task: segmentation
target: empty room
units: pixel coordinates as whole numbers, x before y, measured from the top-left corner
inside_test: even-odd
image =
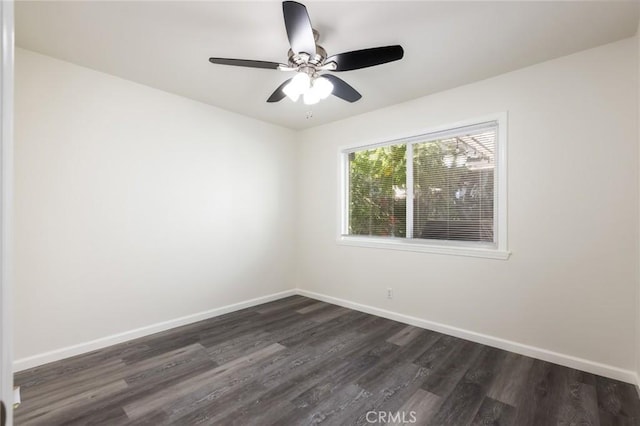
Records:
[[[52,1],[1,1],[2,47],[0,74],[0,373],[1,425],[514,425],[640,425],[640,4],[636,1]]]

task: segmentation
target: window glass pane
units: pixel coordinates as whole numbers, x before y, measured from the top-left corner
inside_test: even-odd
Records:
[[[406,144],[370,149],[349,153],[349,234],[360,235],[405,237],[406,233]]]
[[[496,127],[491,127],[468,133],[462,133],[457,136],[413,144],[414,212],[414,238],[461,241],[494,242],[494,180]]]

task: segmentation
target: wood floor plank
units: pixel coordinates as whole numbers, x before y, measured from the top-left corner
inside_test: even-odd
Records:
[[[449,395],[471,366],[473,362],[481,353],[483,346],[472,342],[461,340],[457,342],[454,350],[450,352],[446,359],[435,368],[431,369],[422,385],[422,389],[426,390],[443,398],[445,398]]]
[[[539,360],[534,360],[533,364],[526,381],[526,388],[522,394],[516,406],[517,410],[516,421],[516,425],[529,426],[527,425],[536,426],[545,421],[555,421],[550,416],[555,410],[557,402],[555,398],[557,395],[556,389],[563,383],[563,377],[559,377],[558,374],[564,374],[563,370],[554,369],[552,364]]]
[[[276,423],[280,423],[283,417],[294,416],[292,409],[300,410],[301,406],[290,403],[300,397],[305,397],[305,393],[312,392],[314,388],[331,380],[331,375],[347,380],[351,374],[356,376],[362,373],[353,366],[360,365],[365,359],[370,361],[373,354],[381,355],[381,348],[371,346],[371,342],[384,342],[387,336],[396,332],[399,328],[399,324],[369,316],[366,322],[352,329],[353,334],[343,335],[345,346],[338,350],[335,345],[332,349],[326,350],[325,346],[331,344],[325,340],[325,345],[315,346],[314,350],[327,355],[311,362],[300,362],[296,360],[292,366],[286,370],[285,374],[278,372],[275,378],[269,375],[261,382],[269,387],[268,391],[256,397],[252,403],[237,409],[218,421],[222,424],[232,423],[239,419],[251,423],[251,418],[260,417],[266,412],[273,413],[268,417],[280,419]],[[286,415],[272,408],[273,407],[286,407]],[[384,344],[382,348],[394,348],[389,344]],[[306,403],[302,408],[310,406]],[[286,405],[281,401],[287,401]]]
[[[169,420],[169,416],[163,411],[155,411],[134,420],[128,418],[127,426],[171,426],[171,422]]]
[[[99,386],[101,381],[106,381],[111,382],[113,377],[117,375],[116,379],[123,378],[122,371],[126,368],[126,364],[120,360],[116,359],[97,364],[91,368],[86,368],[79,371],[75,371],[67,375],[61,375],[44,382],[38,386],[25,387],[21,392],[22,399],[28,404],[30,409],[49,404],[59,399],[63,399],[70,394],[82,392],[88,388]]]
[[[165,378],[170,374],[174,374],[181,371],[190,369],[193,365],[201,362],[206,363],[210,368],[214,368],[219,365],[211,360],[207,352],[202,345],[196,343],[169,352],[161,354],[153,358],[148,358],[137,363],[128,365],[123,371],[123,377],[129,385],[152,382],[159,377]]]
[[[224,364],[197,377],[192,379],[187,383],[180,383],[167,389],[163,389],[145,398],[123,407],[128,416],[133,419],[137,418],[154,410],[160,408],[169,402],[179,397],[183,397],[204,387],[210,382],[220,378],[220,376],[231,374],[238,369],[281,351],[285,348],[278,343],[274,343],[266,348]]]
[[[328,306],[328,304],[324,302],[318,302],[296,310],[296,312],[300,313],[301,314],[306,314]]]
[[[25,425],[38,424],[52,424],[55,417],[60,413],[66,410],[72,409],[77,410],[82,410],[84,404],[93,400],[106,398],[114,394],[127,388],[127,383],[123,380],[118,380],[113,382],[91,390],[82,392],[55,402],[51,405],[28,411],[26,416],[21,419]]]
[[[332,319],[324,323],[316,323],[315,327],[305,329],[291,336],[278,340],[282,345],[288,347],[293,347],[299,345],[307,345],[313,342],[323,341],[344,329],[345,325],[352,327],[356,327],[360,324],[364,323],[368,319],[366,315],[358,312],[351,312]]]
[[[628,384],[597,376],[596,383],[597,398],[600,412],[608,414],[605,418],[612,419],[621,421],[627,419],[640,423],[640,405],[634,403],[638,398],[636,390],[633,385]]]
[[[224,333],[225,339],[228,334],[235,332],[240,334],[245,327],[255,326],[259,321],[260,316],[256,313],[244,309],[240,314],[234,312],[207,320],[202,321],[161,332],[142,338],[134,340],[135,344],[134,348],[129,348],[126,352],[122,351],[116,355],[126,363],[134,363],[147,358],[151,358],[178,348],[180,342],[187,344],[191,342],[197,342],[202,344],[203,336],[213,336]]]
[[[78,416],[73,416],[73,418],[67,418],[66,412],[61,413],[57,418],[53,416],[50,417],[47,422],[49,425],[62,423],[66,426],[106,425],[113,426],[131,426],[132,422],[121,407],[113,407],[108,409],[83,413]],[[154,426],[159,426],[159,423],[154,421]]]
[[[175,336],[170,339],[166,339],[159,341],[152,345],[150,345],[147,349],[138,351],[135,353],[124,356],[122,360],[126,363],[132,364],[143,360],[151,358],[177,350],[187,346],[198,344],[199,340],[198,336],[188,335],[183,336]]]
[[[395,351],[388,355],[370,371],[358,380],[359,385],[365,389],[369,389],[377,385],[380,376],[394,370],[404,364],[412,361],[421,354],[425,353],[427,350],[437,342],[440,336],[436,333],[422,329],[422,333],[415,335],[413,340],[400,347]]]
[[[520,400],[521,396],[527,385],[527,380],[528,374],[533,364],[534,359],[529,357],[513,353],[508,353],[505,358],[504,362],[501,369],[487,393],[490,398],[512,406],[516,406]]]
[[[343,307],[332,306],[331,308],[314,311],[318,314],[313,316],[312,320],[320,323],[324,323],[329,321],[333,319],[353,312],[353,311]]]
[[[422,389],[418,389],[399,409],[396,413],[400,413],[401,415],[400,421],[396,421],[387,423],[391,425],[400,425],[409,423],[413,423],[422,425],[426,425],[435,414],[441,403],[441,397],[438,396]]]
[[[208,355],[216,362],[220,365],[246,354],[263,348],[273,343],[270,332],[259,329],[254,331],[217,343],[205,349]]]
[[[350,414],[350,417],[345,417],[345,424],[358,425],[365,425],[369,423],[366,414],[370,411],[393,413],[397,412],[406,401],[420,388],[420,384],[424,381],[427,369],[410,363],[406,363],[392,370],[381,376],[377,384],[369,389],[370,396],[365,400],[363,399],[361,407]]]
[[[235,386],[234,382],[228,382],[229,386],[221,387],[217,385],[205,392],[199,393],[197,398],[192,398],[188,404],[180,401],[165,408],[169,424],[182,424],[186,425],[201,424],[227,424],[231,422],[220,422],[219,420],[227,415],[239,405],[245,405],[251,403],[256,393],[266,392],[267,389],[259,383],[253,382],[246,383],[240,386]]]
[[[279,310],[268,314],[260,315],[247,321],[242,321],[237,324],[231,324],[224,327],[209,330],[199,334],[199,342],[204,346],[208,348],[229,340],[251,333],[263,331],[268,331],[270,327],[274,325],[280,327],[295,323],[300,321],[301,315],[294,311],[284,310]]]
[[[178,368],[183,364],[189,364],[198,359],[204,360],[209,358],[200,344],[192,344],[154,358],[150,358],[136,364],[129,365],[121,361],[115,362],[111,361],[103,364],[104,368],[100,369],[96,368],[83,370],[80,374],[76,374],[64,381],[57,380],[49,382],[38,388],[30,388],[22,395],[25,402],[24,410],[33,410],[45,406],[52,406],[55,402],[112,382],[118,379],[123,379],[129,384],[148,379],[158,374],[166,375],[168,369]],[[214,362],[209,362],[209,366],[215,366]]]
[[[104,349],[72,357],[16,373],[14,377],[14,384],[21,387],[22,391],[26,392],[31,388],[41,387],[46,384],[58,380],[65,380],[75,375],[84,374],[85,371],[97,368],[105,368],[104,364],[111,362],[121,363],[123,355],[140,350],[148,346],[138,339],[137,341],[128,342]]]
[[[640,421],[636,419],[631,418],[623,416],[618,416],[614,415],[609,412],[605,411],[599,411],[599,418],[601,426],[636,426],[640,425]]]
[[[594,374],[574,369],[569,369],[569,376],[571,381],[588,385],[592,386],[595,388],[597,384],[597,376]]]
[[[69,409],[59,413],[56,417],[52,418],[50,424],[54,425],[71,423],[84,424],[94,424],[84,420],[88,419],[99,418],[103,413],[116,411],[126,405],[155,393],[160,389],[168,388],[178,383],[184,383],[205,373],[215,368],[215,364],[208,360],[197,361],[187,366],[183,364],[176,368],[167,368],[163,374],[159,374],[146,380],[130,384],[125,390],[112,395],[108,398],[93,400],[84,404],[81,410]],[[158,419],[159,411],[155,411],[136,419],[134,423],[140,422],[145,423],[146,419]],[[18,411],[17,424],[20,424],[21,417],[29,412]],[[64,419],[64,422],[59,422],[55,419]]]
[[[640,425],[640,402],[634,386],[400,323],[300,296],[293,296],[166,331],[18,373],[14,381],[22,387],[23,404],[15,411],[15,424],[60,425],[257,425],[370,425],[365,414],[371,410],[387,415],[387,423],[397,423],[399,413],[416,414],[416,424],[473,426],[485,424],[522,426],[571,425]]]
[[[360,407],[362,400],[367,398],[371,395],[367,391],[352,383],[340,387],[333,392],[328,393],[326,397],[317,401],[310,410],[302,409],[298,411],[294,411],[294,415],[299,419],[298,424],[303,425],[313,425],[322,423],[327,424],[346,424],[338,418],[346,412],[350,412],[353,407]]]
[[[179,423],[183,421],[183,417],[191,418],[191,412],[197,411],[215,413],[212,422],[235,408],[239,401],[247,401],[265,391],[266,382],[272,380],[281,380],[284,373],[289,374],[298,369],[323,359],[326,355],[339,350],[343,345],[334,339],[325,342],[327,347],[317,350],[310,350],[304,347],[287,348],[273,358],[265,365],[261,365],[258,370],[254,369],[244,369],[230,377],[229,383],[225,380],[218,380],[216,384],[208,387],[204,392],[198,394],[199,399],[187,405],[182,401],[171,406],[171,419]],[[348,336],[344,336],[346,342],[354,340]]]
[[[250,410],[239,410],[233,413],[226,421],[239,418],[249,419],[257,415],[261,416],[266,411],[272,412],[274,416],[282,416],[277,410],[273,410],[272,406],[280,407],[282,399],[294,401],[298,405],[292,404],[284,404],[289,410],[294,405],[300,416],[301,409],[309,409],[313,404],[300,404],[301,398],[307,398],[310,393],[317,392],[320,386],[328,387],[328,383],[335,381],[332,376],[346,381],[350,376],[356,377],[362,373],[373,359],[380,356],[382,352],[380,348],[371,347],[371,342],[382,342],[399,329],[400,324],[374,317],[368,316],[365,322],[353,328],[355,336],[345,336],[346,347],[342,351],[329,350],[325,351],[321,345],[316,348],[327,356],[318,363],[306,363],[304,368],[296,368],[296,373],[287,377],[287,381],[279,380],[275,388],[270,389],[268,393],[259,397],[251,406]],[[393,345],[383,345],[382,348],[393,349]]]
[[[570,382],[560,397],[562,400],[559,406],[557,414],[558,424],[575,424],[585,426],[600,426],[600,420],[596,390],[594,386],[576,382]]]
[[[444,401],[433,419],[433,424],[444,425],[465,425],[470,423],[476,415],[492,382],[497,374],[506,354],[505,352],[497,349],[484,346],[480,355],[476,357],[464,376],[455,387]]]
[[[415,359],[414,364],[424,367],[430,370],[437,368],[438,366],[446,361],[452,352],[456,350],[462,340],[452,336],[440,335],[435,343],[429,347],[419,356]]]
[[[504,426],[516,426],[515,421],[516,410],[515,407],[489,397],[485,397],[474,419],[469,426],[499,425]],[[567,423],[568,425],[573,423]]]
[[[301,394],[291,401],[294,405],[300,408],[314,407],[329,395],[333,393],[338,389],[351,383],[356,381],[360,376],[364,374],[378,362],[388,353],[395,350],[395,346],[386,342],[378,347],[374,348],[358,358],[353,360],[342,368],[326,375],[324,380],[315,386]]]
[[[169,407],[172,411],[170,419],[175,422],[190,422],[201,415],[194,412],[207,413],[207,419],[213,422],[218,422],[235,409],[239,401],[249,401],[253,398],[258,398],[268,391],[268,386],[273,382],[281,382],[293,374],[301,374],[301,370],[311,368],[319,362],[326,360],[327,356],[338,352],[356,341],[358,336],[353,332],[343,334],[339,339],[325,340],[324,345],[316,348],[299,347],[286,349],[279,353],[277,358],[271,359],[268,365],[262,366],[258,371],[244,370],[232,377],[232,382],[225,386],[224,381],[220,381],[214,386],[209,387],[207,394],[188,406],[184,404],[177,408]],[[282,393],[277,395],[282,398]]]
[[[269,314],[278,311],[287,310],[291,311],[292,310],[300,309],[306,306],[308,306],[314,303],[314,301],[310,299],[300,296],[292,296],[287,298],[278,300],[272,302],[266,303],[254,308],[254,311],[260,314]]]
[[[390,337],[387,341],[395,344],[399,346],[403,346],[412,341],[419,335],[424,331],[417,327],[411,326],[407,326],[393,336]]]

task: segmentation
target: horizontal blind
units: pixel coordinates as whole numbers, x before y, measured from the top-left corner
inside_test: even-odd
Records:
[[[495,242],[494,233],[494,178],[495,168],[497,127],[494,122],[467,129],[461,129],[456,133],[450,133],[443,137],[413,142],[413,237],[419,239],[480,242]]]
[[[406,144],[396,144],[386,146],[367,149],[349,153],[349,234],[354,235],[406,237]]]
[[[481,123],[445,129],[445,130],[432,131],[424,134],[388,141],[376,143],[350,148],[345,148],[342,152],[347,154],[364,150],[371,150],[380,147],[384,147],[392,145],[399,145],[406,144],[428,140],[445,139],[450,136],[455,136],[462,133],[475,133],[476,130],[480,129],[484,129],[490,126],[497,127],[497,121],[489,121]]]

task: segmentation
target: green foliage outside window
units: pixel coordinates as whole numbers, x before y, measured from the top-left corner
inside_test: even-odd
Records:
[[[396,195],[401,191],[406,191],[406,145],[394,145],[351,153],[349,157],[350,189],[349,198],[350,202],[349,233],[355,235],[367,235],[404,237],[406,232],[406,199]]]
[[[413,158],[414,238],[443,239],[454,239],[472,241],[493,241],[493,169],[471,170],[463,164],[450,163],[447,167],[444,157],[455,153],[456,145],[450,145],[439,141],[412,144]],[[401,144],[360,151],[349,154],[349,234],[360,235],[406,237],[406,160],[407,145]]]

